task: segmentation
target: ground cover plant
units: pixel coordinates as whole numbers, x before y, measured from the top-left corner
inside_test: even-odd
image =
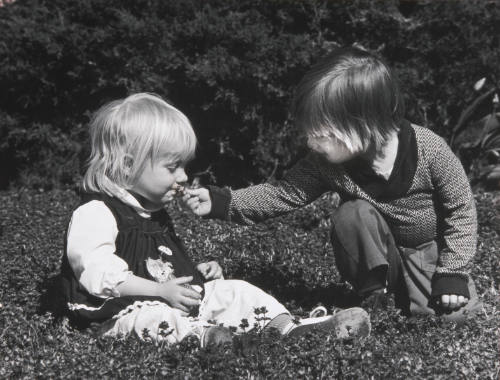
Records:
[[[500,246],[500,192],[479,193],[475,196],[478,206],[480,229],[478,252],[472,264],[472,272],[484,304],[484,312],[460,326],[444,322],[434,317],[411,319],[401,316],[390,304],[388,309],[372,314],[373,331],[371,336],[363,340],[342,342],[314,333],[305,337],[278,341],[273,337],[255,334],[248,342],[237,341],[218,349],[200,349],[195,339],[188,339],[175,347],[166,347],[132,338],[117,340],[96,337],[91,331],[76,331],[58,318],[58,296],[53,287],[63,249],[63,233],[71,210],[78,201],[78,196],[71,190],[38,191],[34,190],[0,192],[1,237],[0,242],[0,378],[7,378],[160,378],[298,378],[391,378],[496,379],[498,375],[498,297]],[[210,256],[219,261],[224,268],[226,278],[241,278],[250,281],[282,299],[292,312],[302,315],[320,302],[327,307],[334,305],[346,306],[347,300],[341,296],[347,290],[339,281],[328,236],[331,205],[337,199],[329,194],[302,210],[252,227],[230,227],[224,222],[201,220],[173,205],[169,208],[176,221],[177,229],[195,258]]]

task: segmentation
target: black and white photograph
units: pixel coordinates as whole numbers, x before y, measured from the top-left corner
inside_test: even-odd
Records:
[[[18,379],[500,379],[500,0],[0,0],[0,379]]]

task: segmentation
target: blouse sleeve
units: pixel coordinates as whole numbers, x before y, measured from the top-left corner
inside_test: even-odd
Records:
[[[119,293],[115,288],[131,273],[126,262],[115,254],[115,242],[118,232],[116,221],[111,211],[103,202],[94,200],[81,206],[74,211],[69,225],[67,239],[67,256],[71,267],[82,286],[92,295],[103,298],[118,297]]]

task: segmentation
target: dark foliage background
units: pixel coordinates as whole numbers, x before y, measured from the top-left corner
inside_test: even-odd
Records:
[[[357,44],[380,53],[395,67],[406,93],[409,119],[448,137],[461,112],[474,96],[472,86],[480,77],[488,77],[488,86],[499,77],[500,49],[498,35],[500,5],[498,1],[477,0],[437,1],[388,1],[206,0],[87,0],[22,0],[0,9],[0,141],[1,188],[13,184],[45,188],[76,183],[82,171],[87,152],[86,124],[90,114],[106,101],[138,91],[154,92],[166,98],[189,116],[201,141],[198,158],[193,164],[192,173],[205,172],[204,181],[239,186],[261,181],[273,175],[279,176],[302,152],[287,112],[294,86],[314,61],[336,46]]]

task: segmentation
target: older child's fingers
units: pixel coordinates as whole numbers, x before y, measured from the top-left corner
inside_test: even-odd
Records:
[[[458,299],[459,304],[462,306],[468,305],[467,304],[469,300],[467,299],[469,298],[467,298],[463,296],[459,296]]]
[[[186,189],[186,193],[190,196],[195,196],[199,197],[205,195],[203,194],[208,193],[208,190],[204,188],[194,188],[196,189],[188,188],[190,189]]]
[[[186,203],[190,208],[194,210],[195,209],[199,206],[200,202],[198,197],[190,197],[186,202]]]
[[[199,198],[197,197],[190,197],[192,198],[188,199],[186,203],[190,206],[190,207],[200,203]]]
[[[448,308],[450,303],[450,296],[448,295],[442,295],[441,298],[441,306],[444,308]]]
[[[449,308],[453,310],[457,308],[458,306],[458,296],[454,294],[452,294],[451,296],[450,294]]]

